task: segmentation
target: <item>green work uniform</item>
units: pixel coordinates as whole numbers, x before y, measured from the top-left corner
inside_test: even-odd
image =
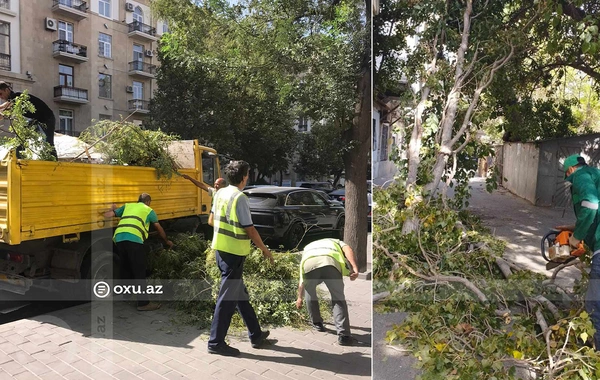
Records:
[[[577,220],[574,235],[576,239],[583,240],[593,252],[600,251],[600,228],[598,208],[600,201],[600,170],[596,168],[588,166],[582,166],[565,179],[572,184],[571,191],[574,210]]]

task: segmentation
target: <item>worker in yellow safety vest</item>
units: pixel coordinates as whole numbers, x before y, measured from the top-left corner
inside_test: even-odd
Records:
[[[162,227],[158,221],[158,217],[154,210],[150,207],[151,199],[150,194],[144,193],[139,196],[137,203],[128,203],[118,208],[114,204],[111,210],[104,213],[105,218],[116,217],[120,218],[119,223],[115,230],[113,238],[122,264],[122,278],[127,279],[132,276],[134,284],[133,294],[141,294],[146,291],[146,253],[144,242],[148,237],[150,225],[151,223],[155,228],[168,247],[170,248],[174,245],[167,237]],[[160,304],[138,297],[137,309],[140,311],[151,311],[160,308]]]
[[[358,276],[358,269],[353,249],[342,241],[335,239],[321,239],[307,245],[304,249],[300,265],[300,280],[298,288],[298,297],[296,303],[298,310],[302,307],[304,293],[306,293],[306,300],[308,312],[314,329],[321,332],[326,332],[320,312],[316,288],[319,283],[324,282],[330,292],[335,326],[338,337],[338,344],[345,346],[352,345],[353,341],[350,334],[350,326],[347,303],[345,299],[343,276],[349,276],[351,281],[355,280]],[[348,267],[347,259],[352,269]]]
[[[247,197],[241,190],[246,186],[249,174],[249,164],[243,161],[233,161],[224,169],[230,186],[221,189],[213,195],[213,204],[209,218],[209,224],[214,227],[214,236],[211,247],[215,250],[216,261],[221,273],[221,283],[218,295],[208,343],[208,353],[228,356],[238,356],[241,351],[228,345],[225,340],[232,317],[237,307],[247,327],[250,340],[253,348],[260,348],[271,332],[261,330],[255,311],[249,301],[248,293],[242,278],[243,266],[246,257],[251,251],[251,240],[261,250],[265,258],[273,264],[273,258],[271,253],[265,245],[253,224]]]

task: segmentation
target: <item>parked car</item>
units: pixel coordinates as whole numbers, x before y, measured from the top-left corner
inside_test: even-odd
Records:
[[[326,233],[342,240],[345,222],[345,214],[343,206],[332,202],[317,190],[292,187],[260,187],[243,191],[248,197],[253,223],[263,240],[273,240],[282,243],[290,249],[296,248],[305,236]]]
[[[337,189],[339,190],[335,190],[328,194],[330,198],[331,198],[340,202],[345,206],[345,199],[346,201],[345,193],[345,189]],[[372,195],[369,191],[367,194],[368,206],[368,214],[367,218],[368,222],[368,231],[371,231],[372,217],[371,211],[372,209]]]
[[[319,190],[315,190],[318,192],[326,199],[330,200],[331,202],[335,204],[340,205],[343,207],[343,203],[339,201],[334,198],[330,197],[325,191]]]
[[[304,188],[308,188],[325,191],[327,193],[329,193],[335,189],[331,183],[329,182],[301,182],[299,186],[300,187]]]

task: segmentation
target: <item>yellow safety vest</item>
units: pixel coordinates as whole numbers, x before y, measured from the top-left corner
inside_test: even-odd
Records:
[[[309,244],[305,247],[300,266],[300,282],[303,282],[305,273],[304,270],[304,264],[307,259],[319,256],[329,256],[338,262],[342,272],[342,276],[348,276],[350,273],[342,248],[337,239],[321,239]]]
[[[212,244],[213,249],[240,256],[247,256],[251,251],[250,239],[245,230],[239,222],[236,210],[237,203],[240,197],[245,196],[236,186],[229,186],[220,190],[213,195],[214,211],[213,219],[214,225],[214,234]]]
[[[126,204],[118,225],[115,230],[113,241],[117,234],[126,232],[134,235],[140,238],[144,241],[147,239],[149,231],[149,224],[147,221],[148,215],[154,210],[142,202],[130,203]]]

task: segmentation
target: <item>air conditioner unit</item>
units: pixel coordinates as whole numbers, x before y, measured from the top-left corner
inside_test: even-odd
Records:
[[[45,28],[48,30],[56,31],[57,29],[57,20],[52,18],[47,17],[46,19],[45,17]]]
[[[133,86],[126,86],[126,92],[129,93],[133,93]]]
[[[135,11],[134,10],[134,5],[131,3],[127,3],[125,4],[126,6],[126,11],[131,12]]]
[[[146,56],[149,57],[153,57],[153,51],[151,50],[146,50],[145,53]]]

